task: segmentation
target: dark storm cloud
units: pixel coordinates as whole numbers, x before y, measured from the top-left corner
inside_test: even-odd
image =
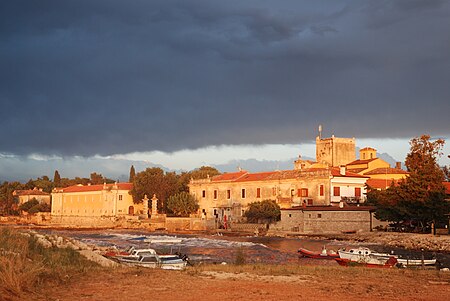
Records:
[[[108,154],[155,150],[170,151],[220,144],[296,143],[313,138],[318,123],[325,124],[325,129],[338,135],[371,138],[387,137],[396,138],[416,136],[425,133],[448,135],[450,100],[450,6],[448,1],[402,1],[104,1],[5,1],[0,4],[0,125],[1,136],[0,153],[78,155]]]

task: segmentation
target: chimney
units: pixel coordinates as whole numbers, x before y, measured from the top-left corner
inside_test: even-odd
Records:
[[[340,172],[339,170],[340,174],[341,175],[345,176],[346,172],[346,167],[345,165],[341,165],[340,167],[339,165]]]
[[[403,167],[401,165],[403,164],[400,162],[396,162],[395,168],[400,169]]]

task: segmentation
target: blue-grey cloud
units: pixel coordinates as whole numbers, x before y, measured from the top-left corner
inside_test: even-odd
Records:
[[[407,138],[425,133],[448,136],[448,114],[450,110],[450,40],[447,30],[450,26],[450,3],[445,1],[255,1],[3,1],[0,6],[0,152],[25,155],[31,153],[90,156],[156,150],[169,151],[220,144],[293,143],[312,140],[318,123],[323,123],[329,131],[342,136]]]

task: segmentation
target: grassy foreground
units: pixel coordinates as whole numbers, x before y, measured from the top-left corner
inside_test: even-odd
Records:
[[[0,227],[0,300],[14,301],[19,300],[79,300],[80,296],[90,296],[91,300],[142,300],[143,296],[153,296],[154,300],[217,300],[222,293],[224,298],[231,292],[235,294],[234,299],[239,300],[245,296],[249,301],[265,299],[255,293],[250,300],[247,291],[266,291],[268,299],[285,300],[292,300],[293,294],[298,294],[298,287],[302,286],[303,296],[322,294],[325,300],[331,295],[351,297],[356,301],[370,293],[372,300],[388,297],[398,298],[398,292],[402,291],[403,297],[396,300],[409,300],[416,296],[421,296],[421,300],[442,300],[441,296],[450,292],[450,273],[431,270],[371,269],[354,267],[348,268],[332,265],[285,265],[245,264],[246,258],[242,251],[236,253],[235,264],[221,265],[197,265],[182,271],[168,271],[140,268],[103,268],[86,259],[73,249],[43,248],[32,234],[8,228]],[[205,299],[204,291],[214,291],[218,294]]]
[[[72,277],[86,272],[90,270],[99,268],[96,264],[86,259],[73,249],[52,247],[46,248],[39,244],[36,238],[31,234],[5,227],[0,227],[0,295],[6,300],[11,300],[20,299],[23,294],[35,292],[41,285],[47,282],[52,281],[58,284],[65,282]]]

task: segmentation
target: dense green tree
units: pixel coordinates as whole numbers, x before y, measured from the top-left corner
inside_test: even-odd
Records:
[[[39,203],[39,202],[36,198],[32,198],[31,200],[26,202],[19,206],[19,210],[27,212],[31,214],[34,214],[38,212],[50,212],[51,210],[51,206],[45,203]]]
[[[194,179],[204,179],[206,178],[215,176],[220,174],[220,173],[216,168],[208,166],[202,166],[201,168],[195,169],[190,172],[190,177]]]
[[[59,170],[55,170],[53,180],[54,187],[60,187],[61,185],[61,177],[58,171]]]
[[[132,196],[135,203],[141,203],[144,195],[147,195],[150,199],[154,193],[159,200],[158,205],[158,209],[162,209],[166,208],[166,201],[168,197],[175,194],[179,191],[178,178],[177,173],[170,172],[166,173],[160,168],[148,168],[144,171],[140,172],[136,174],[133,184],[133,188],[131,192]]]
[[[187,192],[181,192],[176,194],[169,197],[167,201],[167,207],[170,211],[179,216],[189,216],[189,214],[197,212],[199,208],[198,201],[192,195]]]
[[[40,177],[35,180],[30,179],[27,183],[26,185],[26,189],[30,189],[39,188],[43,190],[45,192],[50,193],[54,187],[54,185],[53,181],[51,181],[49,177],[44,175],[45,176]]]
[[[35,198],[32,198],[32,199],[24,203],[19,206],[19,210],[28,212],[30,209],[38,205],[39,205],[39,201]]]
[[[445,199],[445,189],[442,183],[444,179],[444,174],[438,165],[437,161],[444,143],[442,139],[432,141],[428,135],[424,135],[410,141],[411,148],[406,158],[405,164],[410,173],[405,180],[401,182],[398,186],[392,185],[387,189],[383,191],[379,191],[368,188],[368,202],[375,205],[377,208],[375,216],[380,219],[399,223],[405,221],[409,221],[417,224],[419,230],[425,230],[431,223],[438,224],[443,224],[447,218],[444,216],[450,212],[449,204]]]
[[[13,192],[14,190],[18,190],[25,189],[25,185],[22,184],[18,182],[4,182],[0,187],[0,214],[5,215],[10,215],[17,214],[17,206],[18,202],[17,197],[13,196]]]
[[[96,174],[98,173],[94,172],[90,174],[90,181],[92,185],[97,185],[105,183],[105,178],[100,174]]]
[[[250,203],[248,209],[244,212],[244,216],[246,217],[249,222],[260,223],[271,223],[280,220],[281,214],[280,207],[275,201],[271,200],[264,200],[260,202],[254,202]]]
[[[220,173],[216,168],[208,166],[203,166],[201,167],[188,172],[183,172],[179,177],[179,186],[181,191],[183,191],[188,192],[189,190],[188,185],[191,179],[206,179],[206,178],[215,176],[220,174]]]
[[[133,183],[136,173],[135,170],[134,165],[131,165],[130,171],[129,174],[129,182],[132,183]]]

